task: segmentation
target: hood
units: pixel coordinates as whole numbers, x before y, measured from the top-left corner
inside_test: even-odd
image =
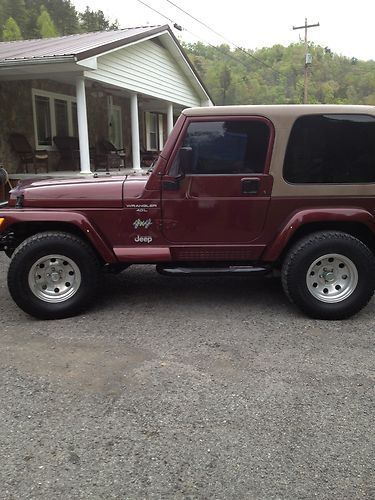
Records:
[[[144,194],[145,186],[148,181],[149,177],[141,176],[128,176],[123,186],[123,196],[124,200],[134,199],[139,198]]]
[[[23,197],[23,205],[26,209],[28,207],[51,208],[122,208],[122,189],[127,176],[83,176],[72,178],[45,178],[38,180],[20,181],[15,189],[10,192],[10,205],[15,205],[17,198]]]

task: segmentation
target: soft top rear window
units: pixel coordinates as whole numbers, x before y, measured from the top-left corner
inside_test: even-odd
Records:
[[[293,183],[375,183],[375,117],[367,115],[341,114],[324,114],[322,115],[309,115],[298,118],[292,129],[285,157],[283,174],[286,181]]]

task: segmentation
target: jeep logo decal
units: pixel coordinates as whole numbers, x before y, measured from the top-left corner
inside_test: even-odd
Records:
[[[153,240],[154,239],[150,236],[141,236],[137,235],[134,239],[134,242],[139,243],[145,243],[150,244]]]

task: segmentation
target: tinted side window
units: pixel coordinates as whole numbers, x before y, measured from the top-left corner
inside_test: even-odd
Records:
[[[194,122],[189,125],[183,145],[184,148],[191,148],[191,164],[186,174],[237,174],[260,173],[264,171],[270,135],[269,125],[261,121],[254,120],[252,121],[228,121],[206,122]],[[179,165],[173,165],[172,170],[176,171]]]
[[[291,183],[356,183],[375,182],[375,117],[362,115],[331,114],[305,116],[296,120],[291,133],[284,162],[284,178]]]

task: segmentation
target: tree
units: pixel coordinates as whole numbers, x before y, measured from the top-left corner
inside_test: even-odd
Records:
[[[11,41],[23,39],[22,38],[21,30],[15,20],[11,17],[9,17],[5,23],[5,25],[3,31],[3,41]]]
[[[27,38],[36,38],[40,36],[37,26],[37,20],[40,15],[41,7],[45,7],[49,14],[56,28],[57,32],[61,35],[68,35],[78,33],[81,31],[79,24],[78,14],[75,8],[69,0],[25,0],[25,3],[28,14],[27,32],[26,35]]]
[[[103,31],[108,30],[118,29],[118,22],[110,23],[110,21],[105,18],[103,11],[99,10],[97,11],[93,11],[87,6],[84,12],[79,15],[80,23],[82,31],[87,32]]]
[[[284,47],[279,45],[254,51],[239,49],[231,50],[229,46],[223,45],[216,47],[205,45],[200,42],[195,44],[183,44],[188,55],[196,65],[215,103],[220,104],[264,104],[301,103],[303,99],[303,77],[304,45],[299,43]],[[375,104],[375,61],[360,61],[337,55],[327,48],[311,45],[309,49],[314,57],[309,79],[309,102],[316,103]]]
[[[37,26],[39,34],[43,38],[49,38],[58,36],[58,33],[54,24],[46,8],[42,6],[40,10],[40,14],[37,20]]]
[[[24,34],[26,30],[27,18],[27,11],[25,5],[24,0],[0,0],[0,22],[1,30],[3,30],[8,19],[11,18],[15,21],[18,27],[22,34]]]
[[[227,65],[225,65],[222,69],[222,70],[220,74],[220,83],[222,90],[222,104],[225,105],[226,103],[226,98],[227,92],[231,83],[231,72]]]

